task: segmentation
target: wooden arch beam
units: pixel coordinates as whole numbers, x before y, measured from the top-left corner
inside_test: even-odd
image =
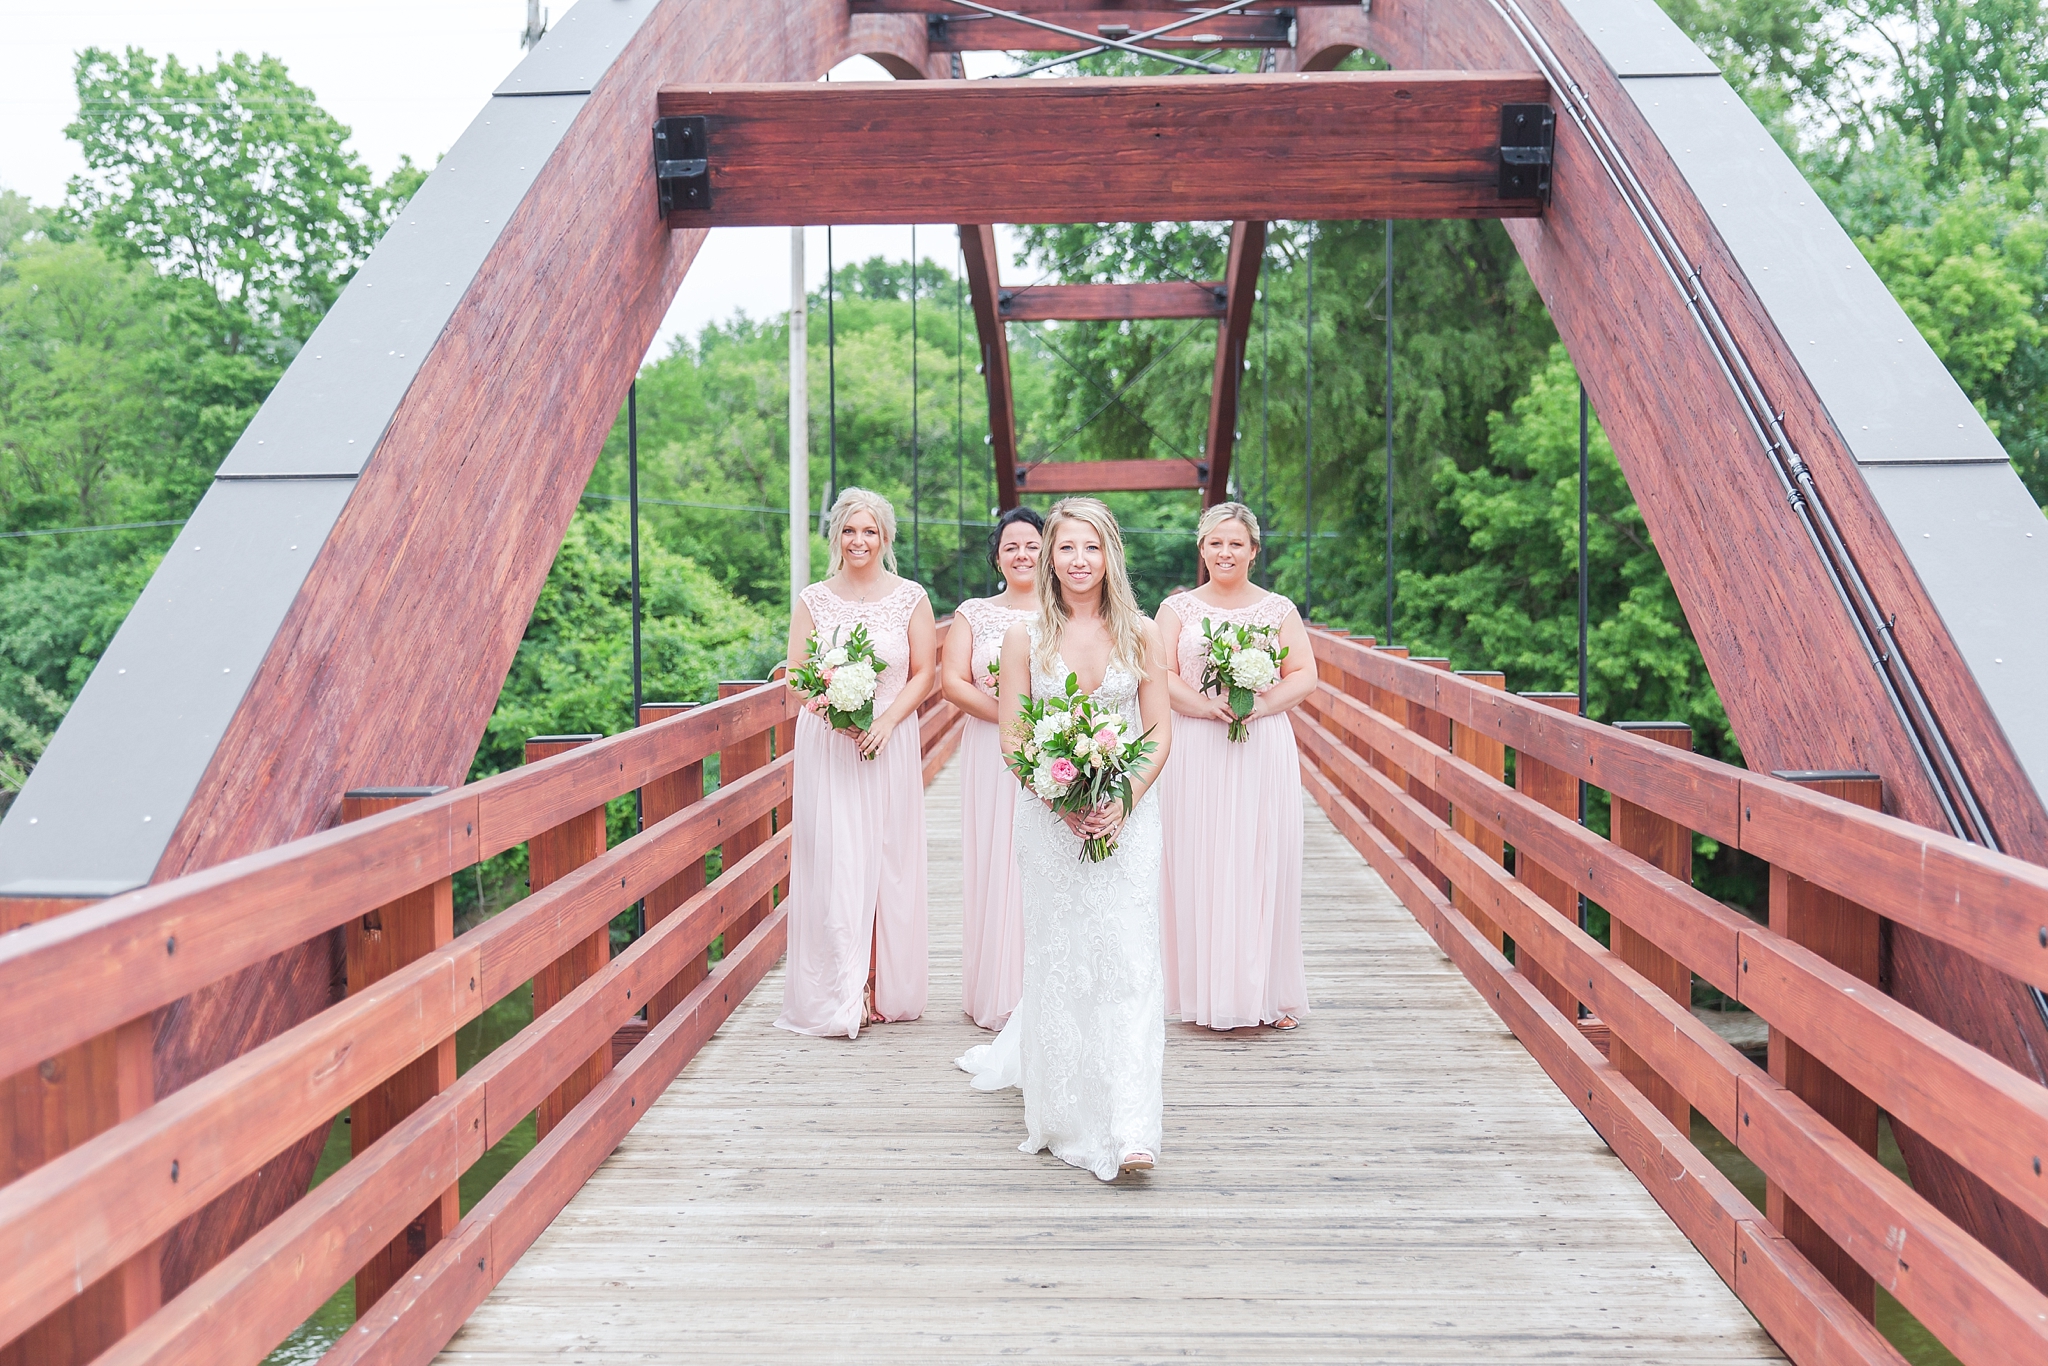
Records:
[[[1006,511],[1018,505],[1016,420],[1006,330],[999,308],[1000,270],[993,225],[987,224],[962,224],[958,230],[980,346],[982,372],[987,393],[989,443],[992,449],[999,509]]]
[[[1204,488],[1204,507],[1227,501],[1245,347],[1257,293],[1257,286],[1267,238],[1267,223],[1253,220],[1233,224],[1226,270],[1226,311],[1218,333],[1206,444],[1207,476]]]

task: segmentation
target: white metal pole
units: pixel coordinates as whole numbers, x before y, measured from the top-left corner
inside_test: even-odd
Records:
[[[811,579],[808,468],[807,300],[805,273],[805,228],[794,227],[791,236],[789,331],[789,479],[791,608]]]

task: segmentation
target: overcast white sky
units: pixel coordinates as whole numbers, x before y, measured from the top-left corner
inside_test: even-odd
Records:
[[[218,52],[264,52],[279,57],[326,109],[354,131],[351,146],[380,178],[405,155],[428,167],[448,149],[522,55],[518,39],[525,20],[525,0],[353,0],[313,5],[299,0],[76,0],[39,4],[8,0],[0,65],[0,185],[44,205],[61,201],[68,179],[85,168],[63,129],[77,114],[72,75],[76,52],[87,47],[140,47],[157,56],[172,53],[188,64],[211,64]],[[757,317],[787,309],[789,235],[786,229],[719,229],[701,252],[650,354],[665,355],[671,338],[742,310]],[[908,259],[908,227],[852,227],[834,229],[835,258],[842,262],[877,255]],[[919,229],[920,254],[950,267],[955,251],[951,226]],[[807,275],[815,289],[825,278],[823,229],[812,229],[807,238]],[[866,59],[853,59],[833,74],[839,79],[886,79],[886,73]],[[1006,61],[998,54],[975,54],[968,59],[971,76]],[[569,9],[565,0],[553,0],[555,17]]]

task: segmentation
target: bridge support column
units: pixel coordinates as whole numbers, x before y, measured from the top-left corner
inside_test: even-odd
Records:
[[[1618,797],[1610,797],[1610,840],[1616,845],[1690,885],[1692,872],[1692,831],[1674,821]],[[1616,915],[1611,919],[1610,947],[1617,956],[1690,1011],[1692,971]],[[1625,1077],[1684,1133],[1690,1133],[1690,1103],[1617,1037],[1613,1041],[1611,1055]],[[1623,722],[1616,727],[1687,752],[1693,749],[1690,725],[1677,722]]]
[[[772,730],[739,741],[720,752],[720,784],[724,785],[767,766],[773,759]],[[731,867],[743,857],[766,842],[772,833],[772,816],[764,816],[759,820],[728,835],[722,846],[721,867]],[[742,941],[773,910],[772,892],[750,907],[727,931],[725,937],[727,952]],[[721,681],[718,695],[721,700],[762,686],[765,680]]]
[[[643,824],[651,826],[701,800],[704,795],[704,763],[700,760],[657,779],[642,789]],[[650,930],[705,887],[704,864],[702,858],[693,861],[680,874],[656,887],[645,899],[645,920]],[[651,1029],[674,1010],[708,971],[708,954],[701,954],[668,984],[655,991],[647,1009],[647,1024]],[[648,703],[641,706],[637,724],[647,725],[691,710],[694,704]]]
[[[1570,774],[1518,751],[1516,757],[1515,788],[1549,809],[1576,819],[1579,812],[1579,781]],[[1523,850],[1517,849],[1514,876],[1569,919],[1577,919],[1578,897],[1572,886],[1554,872],[1538,864]],[[1561,982],[1532,960],[1517,965],[1535,987],[1570,1020],[1579,1020],[1578,1003]],[[1573,716],[1580,715],[1580,699],[1576,693],[1525,693],[1521,696]]]
[[[1879,983],[1882,923],[1875,913],[1773,865],[1769,881],[1769,927],[1871,985]],[[1823,1118],[1873,1157],[1878,1151],[1878,1106],[1775,1026],[1770,1030],[1768,1061],[1770,1075],[1814,1108]],[[1874,1283],[1871,1276],[1773,1182],[1767,1182],[1766,1216],[1865,1318],[1874,1318]],[[1878,774],[1858,771],[1778,771],[1771,776],[1823,792],[1872,810],[1881,810],[1883,786]]]
[[[453,940],[452,878],[443,879],[356,918],[345,925],[344,940],[347,992],[355,995]],[[456,1041],[452,1034],[350,1106],[350,1156],[358,1157],[413,1112],[457,1081]],[[358,1320],[432,1247],[453,1231],[460,1219],[459,1186],[452,1183],[390,1242],[358,1270],[355,1280],[355,1315]],[[343,794],[342,822],[357,821],[443,791],[440,787],[360,789]]]
[[[607,846],[606,809],[600,805],[540,833],[528,841],[530,891],[537,892],[604,853]],[[580,984],[604,968],[610,957],[609,925],[601,926],[533,978],[533,1015],[537,1019],[560,1002]],[[575,1070],[555,1091],[542,1100],[536,1115],[537,1135],[544,1138],[611,1069],[610,1041]],[[534,737],[525,744],[525,762],[534,763],[603,738],[596,735]]]
[[[1453,752],[1456,757],[1476,766],[1497,782],[1505,782],[1505,745],[1468,726],[1458,726],[1453,737]],[[1505,845],[1503,840],[1467,814],[1455,810],[1452,815],[1453,830],[1460,836],[1486,853],[1498,867],[1504,859]],[[1453,889],[1453,905],[1497,948],[1505,952],[1505,935],[1501,928],[1465,892]],[[1457,671],[1459,676],[1493,689],[1505,690],[1505,674],[1494,671]]]
[[[0,1082],[0,1186],[6,1185],[151,1105],[155,1099],[152,1019],[145,1015]],[[0,1345],[0,1366],[83,1366],[152,1314],[161,1303],[161,1241],[154,1243],[40,1321],[13,1343]],[[95,904],[98,898],[0,897],[0,934]]]

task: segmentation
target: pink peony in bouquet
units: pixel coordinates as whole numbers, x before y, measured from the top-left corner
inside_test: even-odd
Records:
[[[1134,804],[1131,771],[1157,748],[1146,734],[1130,738],[1128,724],[1118,711],[1097,706],[1089,695],[1080,692],[1076,675],[1068,675],[1064,695],[1025,699],[1019,721],[1023,742],[1007,761],[1023,784],[1058,812],[1085,814],[1112,798],[1120,799],[1127,815]],[[1090,862],[1101,862],[1115,852],[1115,844],[1105,837],[1085,839],[1081,855]]]

